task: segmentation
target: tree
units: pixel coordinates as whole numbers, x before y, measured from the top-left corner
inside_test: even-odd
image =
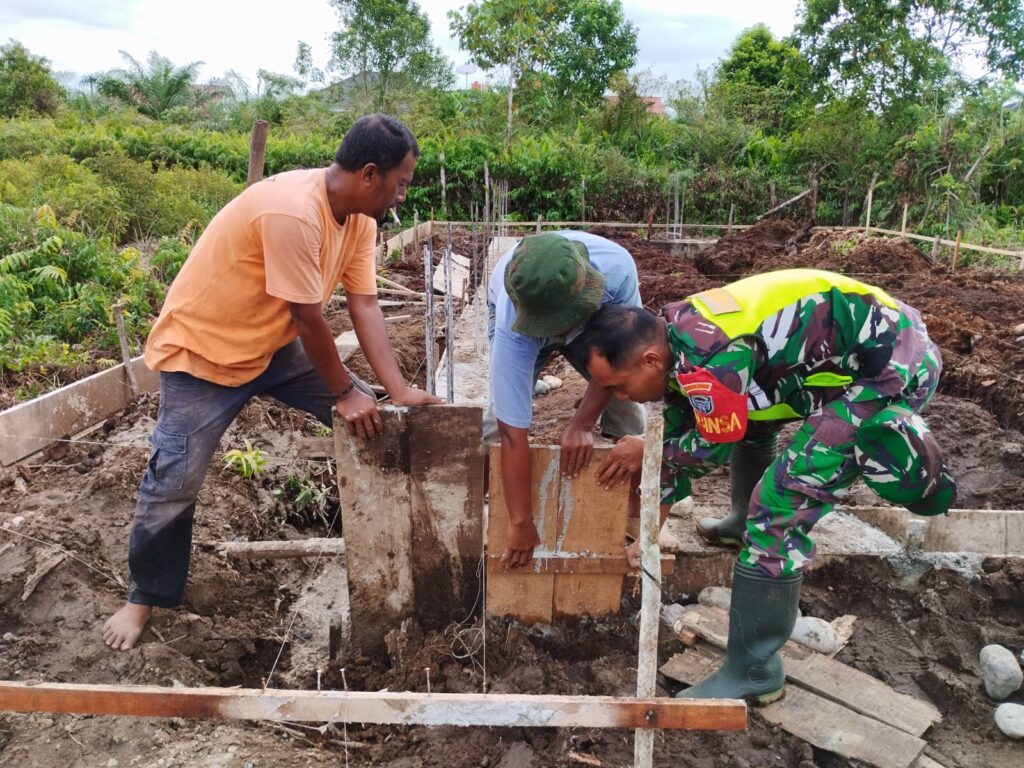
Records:
[[[636,53],[636,30],[624,18],[619,0],[478,0],[467,5],[463,12],[449,11],[450,28],[475,63],[486,69],[501,67],[507,70],[507,98],[506,145],[511,137],[514,92],[524,78],[533,73],[546,72],[554,78],[564,96],[571,92],[585,100],[600,97],[614,73],[632,66]]]
[[[962,75],[971,59],[988,74],[999,73],[1014,81],[1024,77],[1024,5],[1018,0],[804,0],[801,20],[795,32],[797,42],[810,60],[819,79],[844,95],[862,99],[883,110],[895,102],[911,101],[943,84],[952,75]]]
[[[11,40],[8,45],[0,47],[0,117],[13,117],[23,110],[27,110],[42,114],[51,115],[55,113],[64,94],[64,90],[54,78],[47,59],[33,55],[19,42]]]
[[[99,93],[136,108],[140,113],[158,120],[172,108],[193,105],[203,101],[206,97],[195,89],[197,74],[203,62],[194,62],[177,68],[170,60],[154,51],[150,52],[145,66],[126,52],[119,51],[129,66],[125,69],[117,69],[101,74],[91,76],[87,79],[94,84]]]
[[[791,42],[776,40],[765,24],[759,24],[741,33],[733,44],[727,56],[717,64],[710,87],[711,97],[726,113],[770,130],[789,129],[800,122],[811,105],[811,71],[809,62]]]
[[[431,41],[429,19],[414,0],[330,0],[341,20],[342,29],[332,35],[333,51],[329,68],[339,72],[357,77],[366,96],[372,96],[377,109],[383,109],[392,90],[399,84],[424,87],[445,87],[453,81],[449,62]]]

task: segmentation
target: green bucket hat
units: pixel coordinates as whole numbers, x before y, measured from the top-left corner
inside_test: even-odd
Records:
[[[583,244],[556,234],[539,234],[526,237],[518,245],[505,271],[504,280],[505,288],[517,311],[513,331],[532,337],[545,337],[563,334],[588,320],[600,306],[605,286],[605,277],[590,264],[588,251]]]
[[[943,459],[941,449],[923,420],[907,405],[896,403],[888,406],[864,421],[858,429],[855,441],[855,453],[865,484],[885,500],[905,507],[915,514],[929,516],[946,513],[955,502],[957,489],[956,482]]]

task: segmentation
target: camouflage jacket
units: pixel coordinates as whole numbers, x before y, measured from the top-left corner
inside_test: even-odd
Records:
[[[898,398],[912,385],[914,372],[931,346],[918,313],[877,288],[834,273],[804,269],[762,273],[666,306],[660,312],[668,324],[668,342],[676,364],[670,372],[664,410],[665,430],[662,470],[662,502],[671,504],[691,494],[691,478],[700,477],[730,459],[733,443],[710,443],[697,432],[693,409],[675,377],[693,366],[703,366],[733,391],[746,395],[749,420],[748,437],[777,427],[782,422],[806,418],[829,401],[842,396],[854,401]]]

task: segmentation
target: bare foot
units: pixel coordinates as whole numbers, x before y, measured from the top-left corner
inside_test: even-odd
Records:
[[[132,648],[140,636],[151,616],[153,610],[152,606],[131,603],[127,603],[108,619],[103,626],[102,635],[104,643],[111,648],[124,651]]]

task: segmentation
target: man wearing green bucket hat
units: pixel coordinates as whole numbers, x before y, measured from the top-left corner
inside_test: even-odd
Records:
[[[699,534],[716,545],[736,542],[742,547],[734,570],[726,661],[710,678],[678,695],[690,698],[744,698],[761,705],[781,697],[785,680],[778,652],[795,624],[803,569],[816,555],[810,531],[860,477],[880,497],[924,516],[946,513],[955,501],[956,486],[934,438],[919,414],[936,391],[942,364],[938,346],[929,339],[920,313],[880,289],[833,272],[798,268],[755,275],[665,306],[658,315],[630,308],[606,307],[592,316],[584,342],[591,379],[613,390],[616,396],[640,402],[664,398],[665,431],[662,464],[662,511],[690,494],[692,480],[731,460],[733,505],[724,519],[705,518],[698,523]],[[803,422],[781,452],[775,456],[777,430],[787,421]]]
[[[509,513],[508,544],[503,560],[512,568],[527,564],[539,539],[533,521],[531,503],[532,484],[528,432],[532,419],[532,397],[538,376],[552,353],[558,352],[588,379],[579,342],[587,321],[603,304],[641,305],[635,262],[626,250],[610,240],[584,232],[564,231],[527,236],[496,264],[488,286],[489,336],[491,343],[491,402],[484,419],[484,437],[489,443],[500,439],[503,493]],[[621,441],[605,464],[603,476],[618,483],[639,468],[639,455],[622,437],[641,434],[646,422],[643,408],[637,403],[614,400],[607,389],[590,382],[579,406],[560,438],[562,475],[575,476],[589,463],[593,445],[593,428],[600,414],[602,434]]]

